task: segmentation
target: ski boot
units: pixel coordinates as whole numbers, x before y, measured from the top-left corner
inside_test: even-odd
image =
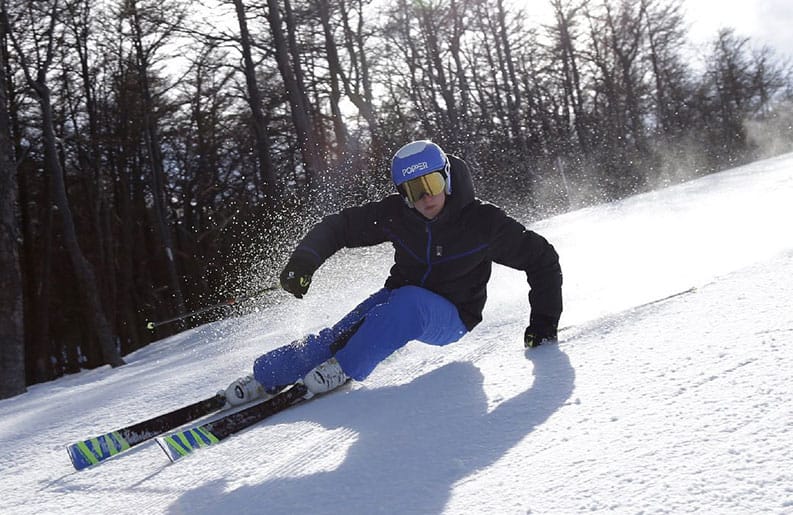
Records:
[[[331,359],[319,365],[313,369],[303,378],[303,382],[309,391],[313,394],[321,394],[332,390],[342,385],[348,381],[349,377],[345,374],[335,357]]]
[[[227,407],[234,407],[249,403],[255,400],[264,399],[271,397],[260,383],[254,379],[253,375],[248,375],[240,378],[231,383],[225,390],[219,393],[225,397],[227,402]]]

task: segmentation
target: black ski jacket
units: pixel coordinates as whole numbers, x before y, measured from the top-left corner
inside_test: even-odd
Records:
[[[292,254],[292,258],[315,270],[339,249],[370,246],[390,241],[395,250],[394,263],[385,284],[385,288],[394,289],[408,285],[420,286],[441,295],[455,304],[466,327],[470,330],[480,322],[487,295],[486,290],[493,262],[526,272],[530,288],[531,324],[556,329],[562,309],[562,275],[557,253],[548,241],[507,215],[498,207],[475,198],[470,173],[465,161],[450,155],[451,192],[440,215],[435,220],[427,220],[414,209],[408,207],[399,194],[390,195],[381,200],[350,208],[324,218],[309,231]]]

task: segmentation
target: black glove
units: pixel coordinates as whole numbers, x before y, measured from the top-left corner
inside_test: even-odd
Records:
[[[308,290],[311,283],[314,267],[305,261],[299,259],[291,258],[280,275],[280,284],[283,289],[293,294],[296,298],[300,299]]]
[[[557,342],[557,323],[549,317],[538,315],[531,317],[531,323],[526,329],[524,335],[524,344],[525,348],[533,348],[543,344],[553,343]]]

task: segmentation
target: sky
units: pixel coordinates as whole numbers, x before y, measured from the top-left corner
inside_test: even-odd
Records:
[[[739,36],[749,37],[756,45],[768,44],[782,57],[793,59],[793,1],[789,0],[683,0],[682,5],[689,28],[689,38],[695,49],[707,44],[714,39],[719,29],[727,27],[733,27]],[[546,23],[551,13],[548,0],[512,0],[513,5],[525,7],[527,15],[536,23]]]
[[[793,59],[793,2],[789,0],[759,0],[747,1],[725,0],[684,0],[683,5],[690,24],[690,34],[693,44],[703,44],[712,39],[720,28],[733,27],[739,35],[751,38],[761,44],[767,44],[781,55]]]
[[[381,286],[393,259],[389,245],[344,251],[327,262],[315,275],[310,292],[301,301],[281,292],[254,313],[207,324],[153,343],[125,357],[125,367],[90,370],[33,386],[23,395],[0,401],[0,493],[4,514],[290,514],[386,513],[390,514],[663,513],[793,513],[793,288],[793,238],[788,227],[793,215],[793,153],[622,200],[566,213],[530,225],[558,248],[565,277],[565,305],[559,344],[524,351],[521,340],[528,316],[526,274],[495,266],[482,324],[456,343],[440,348],[412,342],[381,364],[368,378],[289,410],[172,464],[154,442],[145,443],[80,473],[72,468],[65,446],[209,396],[247,372],[259,354],[335,322],[364,297]]]

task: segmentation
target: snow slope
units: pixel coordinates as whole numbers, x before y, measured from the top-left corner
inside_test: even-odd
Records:
[[[127,357],[128,365],[116,370],[101,368],[32,387],[27,394],[0,402],[0,494],[4,513],[191,513],[329,513],[540,513],[619,512],[793,513],[793,230],[793,153],[652,193],[559,216],[533,225],[559,249],[565,274],[565,310],[560,344],[524,352],[520,341],[527,317],[526,282],[520,273],[496,267],[483,323],[458,343],[441,349],[412,343],[380,366],[369,379],[284,413],[173,465],[155,444],[145,444],[123,456],[83,472],[73,471],[64,446],[208,395],[245,372],[259,353],[332,323],[382,282],[390,265],[387,247],[341,253],[317,274],[310,294],[302,302],[283,295],[281,302],[244,317],[209,324],[156,343]]]

